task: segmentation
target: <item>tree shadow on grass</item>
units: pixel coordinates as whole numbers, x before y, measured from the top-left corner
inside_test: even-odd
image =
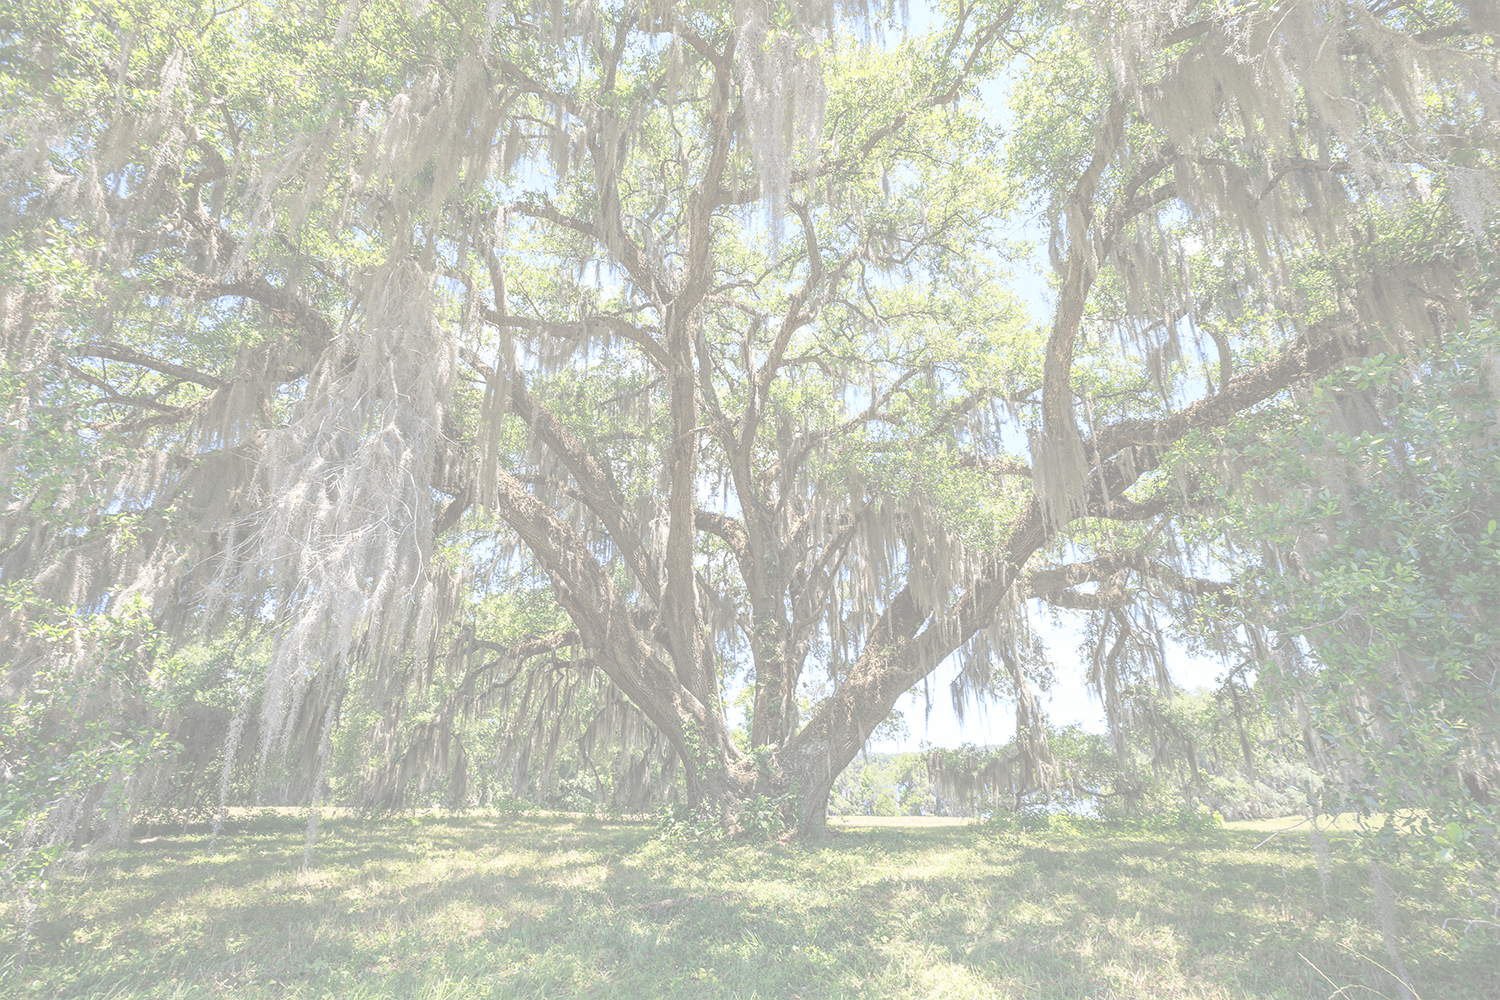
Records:
[[[1363,870],[1336,857],[1326,903],[1311,854],[1292,839],[1256,853],[1253,839],[1222,832],[1198,838],[1135,834],[1001,833],[978,827],[851,830],[815,845],[679,843],[655,839],[649,824],[525,816],[325,821],[312,873],[300,873],[305,827],[294,816],[234,833],[209,857],[204,838],[161,838],[123,850],[88,878],[60,885],[35,936],[36,958],[74,996],[123,981],[150,983],[166,976],[249,995],[281,995],[277,990],[339,993],[353,981],[374,995],[415,995],[436,978],[461,979],[481,995],[760,996],[1004,995],[1327,996],[1308,960],[1341,984],[1392,992],[1393,982],[1368,960],[1385,958]],[[1462,956],[1432,935],[1412,932],[1411,958],[1422,952],[1417,985],[1428,999],[1500,996],[1500,959],[1492,946]],[[1394,874],[1411,925],[1431,915],[1409,903],[1441,894],[1429,873]]]
[[[75,988],[133,977],[154,979],[174,975],[205,982],[284,982],[337,966],[388,971],[408,965],[402,940],[446,910],[490,911],[477,926],[474,912],[439,924],[469,924],[467,937],[490,935],[517,916],[547,912],[577,893],[570,887],[607,857],[632,853],[650,834],[638,825],[510,818],[411,824],[402,820],[326,820],[310,872],[301,872],[306,823],[292,816],[222,835],[217,853],[207,854],[207,836],[156,837],[112,853],[82,877],[63,878],[48,897],[29,941],[27,965],[55,970]]]
[[[975,966],[1032,967],[1043,981],[1067,980],[1085,996],[1103,987],[1120,992],[1138,972],[1140,985],[1171,996],[1170,979],[1177,976],[1186,992],[1194,982],[1228,984],[1254,996],[1327,996],[1326,974],[1344,988],[1362,987],[1395,996],[1401,988],[1381,967],[1390,965],[1372,900],[1366,864],[1351,857],[1334,857],[1324,886],[1305,840],[1289,840],[1270,851],[1252,851],[1260,837],[1223,831],[1204,835],[1044,834],[1033,836],[976,831],[971,842],[976,858],[971,874],[923,880],[909,887],[905,907],[960,894],[967,904],[945,921],[938,907],[933,932],[954,961]],[[1500,997],[1500,945],[1493,938],[1464,952],[1441,929],[1444,872],[1413,866],[1391,875],[1404,912],[1402,942],[1415,986],[1427,997]],[[912,830],[901,840],[959,849],[964,835],[943,830]]]

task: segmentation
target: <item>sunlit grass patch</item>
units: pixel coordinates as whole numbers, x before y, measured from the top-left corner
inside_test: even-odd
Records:
[[[1323,814],[1310,819],[1306,817],[1280,817],[1263,819],[1231,821],[1224,824],[1226,828],[1249,831],[1278,832],[1289,832],[1295,830],[1305,830],[1314,825],[1325,833],[1350,833],[1368,829],[1378,829],[1384,825],[1385,819],[1380,814],[1362,817],[1355,813],[1346,812],[1335,815]]]
[[[210,856],[205,833],[150,836],[55,884],[44,902],[24,958],[10,939],[0,982],[5,997],[195,997],[1011,997],[1324,998],[1338,986],[1399,996],[1371,901],[1368,869],[1335,840],[1325,899],[1314,856],[1299,830],[1260,846],[1262,830],[1173,833],[1062,829],[1028,832],[983,826],[845,826],[820,844],[687,843],[657,839],[650,823],[563,816],[468,816],[369,820],[341,815],[325,820],[312,871],[301,871],[304,828],[296,816],[247,819],[228,831]],[[1500,937],[1483,925],[1466,936],[1441,928],[1445,917],[1480,915],[1452,869],[1415,865],[1393,869],[1402,955],[1424,1000],[1464,1000],[1500,996]],[[1,914],[12,931],[19,916],[13,905]]]

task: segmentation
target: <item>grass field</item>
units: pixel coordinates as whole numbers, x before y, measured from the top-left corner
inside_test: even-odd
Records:
[[[657,839],[650,823],[572,817],[474,814],[375,820],[344,816],[324,819],[313,871],[301,871],[305,826],[295,815],[239,819],[210,855],[204,833],[156,832],[53,884],[35,920],[27,952],[17,951],[17,904],[5,904],[0,994],[6,997],[411,997],[844,997],[1187,998],[1401,996],[1374,905],[1369,870],[1335,840],[1324,883],[1304,831],[1290,831],[1255,849],[1275,827],[1202,833],[1125,833],[1067,828],[1025,833],[974,825],[844,823],[819,845],[688,843]],[[1399,951],[1421,1000],[1500,998],[1500,927],[1443,923],[1447,918],[1489,918],[1450,868],[1416,865],[1390,871]]]

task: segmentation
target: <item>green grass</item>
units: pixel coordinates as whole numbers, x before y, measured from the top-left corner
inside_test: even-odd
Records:
[[[1385,817],[1379,814],[1361,818],[1358,814],[1345,812],[1335,815],[1322,814],[1316,817],[1317,827],[1325,833],[1346,833],[1366,829],[1378,829],[1384,825]],[[1230,829],[1241,830],[1255,830],[1265,833],[1297,831],[1305,833],[1309,827],[1309,821],[1304,817],[1282,817],[1268,819],[1231,821],[1224,825]]]
[[[305,825],[292,815],[243,818],[208,855],[206,835],[165,833],[98,859],[86,874],[56,879],[36,918],[27,954],[16,951],[17,906],[0,911],[6,937],[0,957],[0,995],[8,997],[412,997],[728,997],[1303,998],[1400,996],[1373,907],[1368,870],[1335,840],[1326,896],[1304,833],[1285,833],[1255,851],[1265,831],[1228,829],[1212,833],[1001,832],[982,826],[845,825],[819,845],[684,843],[654,840],[650,824],[574,817],[474,815],[373,820],[325,818],[312,872],[301,872]],[[1392,871],[1402,955],[1423,1000],[1500,997],[1500,938],[1493,927],[1443,931],[1444,918],[1482,916],[1451,869],[1413,865]]]

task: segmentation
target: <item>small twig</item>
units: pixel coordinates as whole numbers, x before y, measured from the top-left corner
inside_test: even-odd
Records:
[[[1500,927],[1500,923],[1494,921],[1483,919],[1472,919],[1455,917],[1445,918],[1442,924],[1442,930],[1447,931],[1449,923],[1454,922],[1465,923],[1465,936],[1476,925],[1485,925],[1495,927]]]
[[[1390,1000],[1385,994],[1371,987],[1365,986],[1361,984],[1350,984],[1350,986],[1340,987],[1324,973],[1302,953],[1298,952],[1298,956],[1312,968],[1330,985],[1334,987],[1335,992],[1329,995],[1328,1000],[1333,1000],[1333,998],[1341,995],[1348,996],[1347,991],[1350,987],[1355,987],[1366,990],[1385,1000]],[[1417,1000],[1422,1000],[1419,996]]]
[[[1258,849],[1282,833],[1291,831],[1311,821],[1314,817],[1308,817],[1295,825],[1276,831],[1259,843],[1253,849]]]

